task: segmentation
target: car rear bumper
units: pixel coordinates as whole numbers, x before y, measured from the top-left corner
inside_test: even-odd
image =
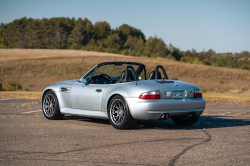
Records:
[[[182,99],[156,99],[154,100],[150,99],[148,100],[136,98],[125,98],[128,104],[131,114],[135,119],[140,120],[154,120],[159,119],[162,114],[169,114],[169,116],[176,116],[187,115],[191,113],[196,113],[197,116],[201,115],[205,108],[206,101],[202,98]]]

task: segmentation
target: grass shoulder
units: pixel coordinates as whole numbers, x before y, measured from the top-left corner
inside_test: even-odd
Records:
[[[27,91],[29,92],[25,91],[0,91],[0,98],[15,98],[30,99],[40,99],[42,94],[42,91]]]
[[[220,93],[203,93],[203,96],[207,103],[225,103],[242,104],[250,104],[250,95],[248,94],[236,94]]]

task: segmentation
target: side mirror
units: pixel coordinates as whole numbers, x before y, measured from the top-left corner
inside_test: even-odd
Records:
[[[87,80],[84,78],[82,78],[83,87],[84,86],[88,85],[87,84]]]

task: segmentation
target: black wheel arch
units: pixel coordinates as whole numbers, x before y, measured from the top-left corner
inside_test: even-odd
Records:
[[[105,111],[108,112],[108,107],[111,100],[114,96],[118,95],[123,97],[124,98],[122,95],[115,93],[117,94],[114,94],[110,96],[106,105],[107,110]]]
[[[107,108],[106,112],[108,112],[108,107],[110,102],[113,97],[117,95],[120,96],[126,101],[128,109],[130,110],[130,108],[127,101],[126,100],[123,96],[123,95],[116,93],[114,94],[112,94],[109,98],[108,103],[107,101],[106,108]],[[132,114],[131,116],[133,117]]]
[[[55,92],[51,89],[46,89],[43,93],[41,97],[42,100],[44,96],[48,91],[52,91]]]
[[[43,93],[41,97],[41,106],[43,109],[43,100],[44,96],[47,92],[52,90],[53,91],[52,89],[45,89],[47,90],[43,91]]]

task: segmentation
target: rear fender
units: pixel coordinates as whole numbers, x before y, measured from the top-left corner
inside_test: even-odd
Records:
[[[102,111],[107,112],[108,110],[108,106],[109,102],[112,98],[113,96],[118,95],[122,96],[125,100],[127,99],[125,98],[139,98],[140,94],[149,91],[153,90],[143,85],[136,85],[136,82],[126,82],[128,83],[111,84],[107,86],[103,95],[102,107]],[[129,108],[129,103],[126,101],[127,103]]]

